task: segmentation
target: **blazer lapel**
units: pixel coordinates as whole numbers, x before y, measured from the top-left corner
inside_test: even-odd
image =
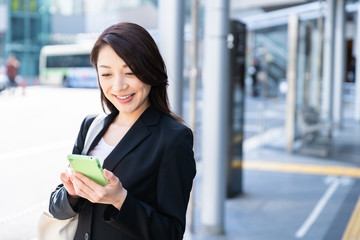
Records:
[[[117,145],[113,151],[107,157],[104,162],[103,167],[111,171],[113,171],[116,166],[125,156],[142,142],[146,138],[151,135],[151,131],[149,130],[148,126],[154,124],[154,119],[157,123],[160,115],[154,111],[150,106],[139,118],[129,130]],[[151,121],[147,120],[151,119]]]
[[[117,113],[112,113],[106,117],[103,122],[103,128],[97,135],[94,140],[91,144],[89,149],[88,149],[87,153],[88,155],[90,151],[93,150],[105,133],[110,124],[111,124],[117,115]]]

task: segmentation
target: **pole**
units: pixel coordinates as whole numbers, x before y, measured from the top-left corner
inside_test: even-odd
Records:
[[[360,122],[360,45],[359,47],[360,41],[360,4],[358,4],[357,17],[357,34],[355,47],[356,47],[356,68],[355,75],[356,73],[355,84],[355,115],[354,117],[357,122]]]
[[[286,124],[285,122],[286,130],[286,148],[287,152],[292,152],[294,143],[295,135],[295,122],[296,90],[297,68],[298,67],[297,60],[298,44],[299,24],[299,20],[297,15],[289,15],[288,32],[288,55],[287,78],[287,82],[288,88],[286,96]]]
[[[325,119],[332,120],[332,103],[331,98],[332,100],[333,86],[333,59],[334,55],[333,51],[334,47],[334,26],[335,10],[334,12],[335,4],[335,0],[327,0],[327,10],[325,22],[324,42],[323,63],[323,75],[322,73],[323,78],[322,105],[321,104],[322,112],[322,118]],[[332,134],[329,132],[329,136]]]
[[[323,48],[324,30],[323,11],[323,0],[319,0],[319,6],[320,4],[319,11],[319,15],[317,21],[319,33],[318,44],[318,57],[318,66],[317,64],[318,70],[317,68],[318,75],[318,79],[316,89],[316,96],[317,94],[316,105],[317,109],[321,109],[321,82],[323,75],[322,76],[323,59],[320,57],[323,56]]]
[[[224,233],[224,206],[226,191],[226,174],[228,154],[228,127],[229,113],[228,109],[229,101],[229,88],[228,59],[227,38],[229,31],[229,0],[209,0],[205,2],[205,37],[203,83],[203,90],[204,104],[202,118],[202,160],[203,164],[202,195],[202,204],[201,221],[202,233],[209,235],[218,235]]]
[[[342,122],[342,111],[343,103],[342,99],[343,91],[343,85],[345,74],[345,14],[345,0],[336,0],[336,13],[335,36],[335,40],[334,71],[334,76],[333,85],[334,83],[333,92],[333,120],[336,125],[336,127],[341,128]]]
[[[197,63],[198,55],[197,57],[198,43],[198,39],[197,35],[198,29],[198,0],[192,0],[191,11],[191,20],[192,32],[191,51],[190,56],[191,54],[191,59],[190,82],[190,123],[192,130],[194,134],[195,141],[196,143],[196,117],[197,101],[196,97],[197,87],[197,76],[198,78],[197,72],[198,66],[197,68]],[[190,232],[194,232],[194,200],[195,202],[194,195],[195,190],[193,186],[193,190],[191,191],[189,203],[189,207],[188,211],[189,217],[188,223]],[[195,145],[194,143],[194,152],[196,152]]]
[[[183,68],[184,64],[183,62],[184,40],[184,0],[159,0],[159,17],[158,21],[159,29],[159,47],[166,63],[169,81],[168,93],[171,110],[181,117],[182,113]]]

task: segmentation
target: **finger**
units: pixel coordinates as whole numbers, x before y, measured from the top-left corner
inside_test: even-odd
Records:
[[[78,185],[74,183],[73,185],[74,191],[76,195],[86,199],[88,199],[88,194],[87,196],[86,192],[83,191]]]
[[[94,189],[85,183],[80,179],[74,176],[74,185],[75,191],[77,195],[89,200],[90,202],[95,203],[100,203],[101,200],[104,195],[103,187],[97,184],[91,180],[89,179],[92,182],[96,185],[99,189],[94,190]],[[85,176],[84,177],[87,179]]]
[[[120,180],[110,171],[106,169],[104,169],[103,172],[104,177],[110,182],[108,183],[114,183]]]
[[[77,193],[78,194],[83,197],[93,202],[94,200],[94,196],[96,196],[98,192],[102,192],[101,191],[102,186],[101,186],[89,178],[82,174],[78,172],[74,172],[73,178],[72,182],[73,180],[74,185],[76,185]]]
[[[65,188],[70,195],[76,195],[73,184],[71,180],[66,174],[65,172],[62,172],[60,175],[61,180]]]
[[[77,172],[74,172],[74,176],[80,180],[84,184],[93,189],[96,190],[100,185],[98,184],[94,181],[81,173]]]
[[[70,179],[66,173],[64,172],[63,171],[60,175],[60,178],[62,182],[69,182],[70,180]]]
[[[90,200],[89,197],[93,191],[90,187],[85,184],[81,179],[74,175],[72,179],[72,181],[75,193],[80,196],[82,197]]]
[[[65,172],[69,179],[70,177],[70,180],[73,175],[73,171],[71,167],[68,167],[65,171]]]

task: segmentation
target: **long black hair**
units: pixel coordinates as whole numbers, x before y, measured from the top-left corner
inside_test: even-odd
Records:
[[[90,62],[98,72],[97,65],[99,52],[102,47],[108,44],[127,65],[139,80],[146,84],[150,85],[151,89],[148,96],[151,106],[163,113],[169,116],[177,121],[182,122],[182,119],[177,116],[170,110],[167,92],[168,78],[164,61],[154,40],[146,30],[140,26],[133,23],[123,22],[111,26],[104,30],[95,43],[90,56]],[[102,107],[105,112],[105,105],[111,112],[118,111],[116,108],[105,96],[102,89],[100,88]]]

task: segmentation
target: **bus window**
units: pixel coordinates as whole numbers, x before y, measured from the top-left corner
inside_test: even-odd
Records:
[[[46,67],[49,68],[56,68],[75,67],[93,67],[90,63],[90,55],[88,54],[84,54],[82,55],[77,55],[57,56],[48,56],[46,62]]]

